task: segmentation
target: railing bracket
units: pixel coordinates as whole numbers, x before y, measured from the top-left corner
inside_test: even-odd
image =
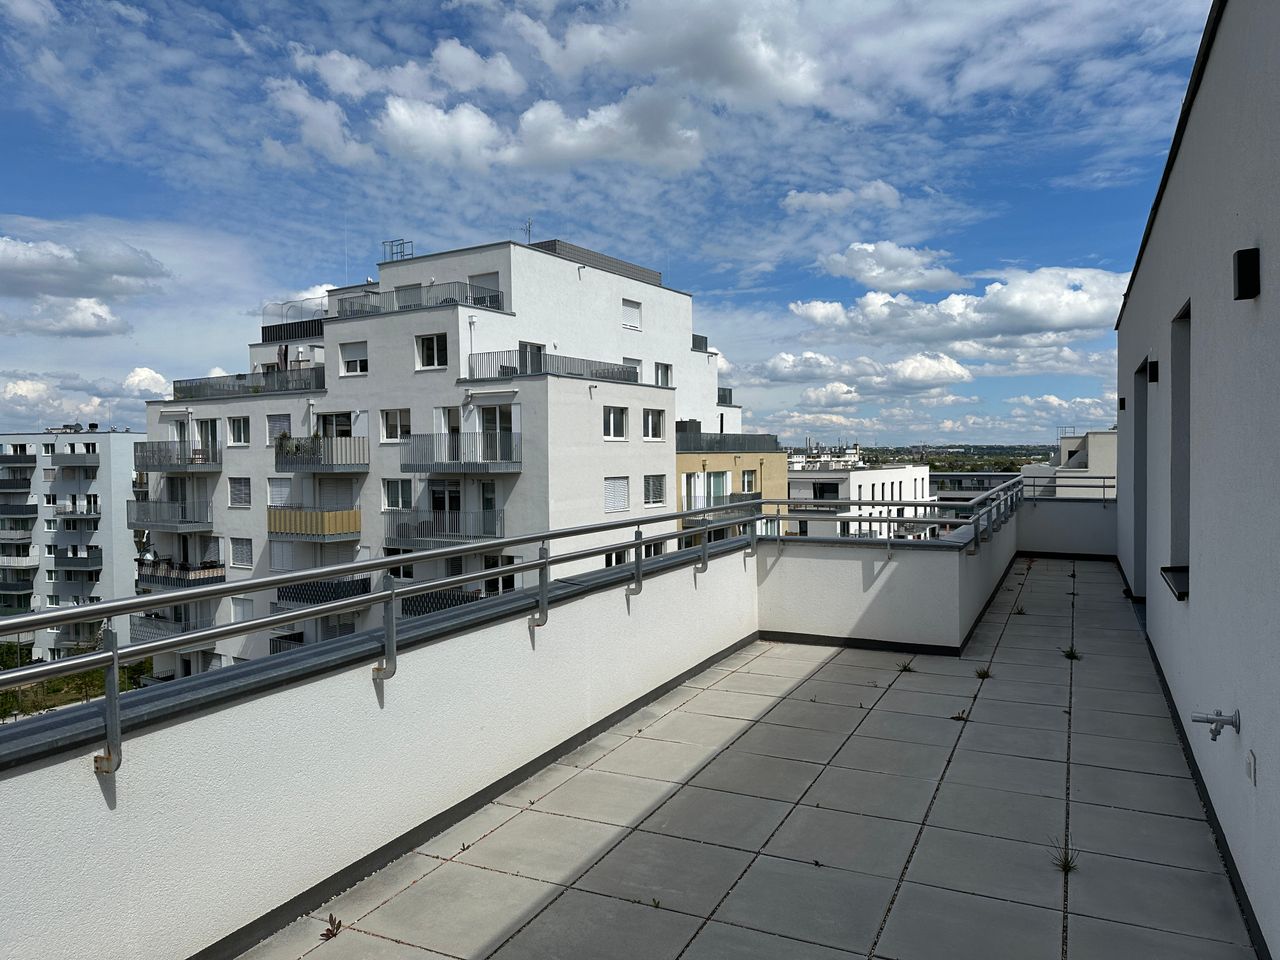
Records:
[[[99,775],[112,775],[119,769],[122,758],[122,749],[119,704],[119,656],[118,641],[114,630],[108,620],[102,634],[104,648],[111,654],[111,662],[105,669],[105,694],[103,702],[106,733],[106,746],[103,753],[94,756],[94,772]]]
[[[536,628],[547,625],[549,617],[549,549],[545,542],[540,546],[538,555],[541,565],[538,570],[538,608],[536,613],[531,616],[529,622],[531,627]]]
[[[643,572],[642,557],[643,551],[642,547],[643,533],[640,529],[637,529],[634,536],[636,542],[634,548],[634,576],[633,583],[627,587],[627,595],[634,596],[640,594],[643,589]]]
[[[390,592],[390,596],[383,604],[382,614],[384,635],[384,651],[382,663],[373,667],[373,679],[383,681],[394,677],[397,667],[397,626],[395,606],[396,602],[395,590],[396,586],[395,578],[388,573],[383,576],[382,589]]]

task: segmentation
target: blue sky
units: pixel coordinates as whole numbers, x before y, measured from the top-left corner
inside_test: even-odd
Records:
[[[144,400],[164,394],[172,378],[243,369],[262,303],[373,274],[383,238],[412,237],[419,251],[510,238],[532,217],[535,239],[557,237],[663,270],[668,284],[694,293],[695,326],[722,352],[722,383],[733,385],[751,430],[878,443],[1051,442],[1059,424],[1104,428],[1114,421],[1114,320],[1167,149],[1210,0],[907,2],[524,2],[195,4],[0,0],[0,130],[0,431],[78,419],[141,426]]]

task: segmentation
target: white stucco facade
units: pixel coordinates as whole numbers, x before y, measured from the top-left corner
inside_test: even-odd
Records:
[[[788,471],[789,499],[815,502],[813,510],[814,519],[791,522],[789,532],[804,536],[900,537],[906,539],[925,539],[936,533],[936,527],[877,522],[875,518],[926,516],[927,507],[881,505],[823,508],[816,501],[824,500],[901,501],[909,504],[937,500],[936,495],[930,492],[928,465],[896,465],[874,468],[829,467],[797,469]],[[803,505],[793,505],[792,512],[798,515],[807,512]]]

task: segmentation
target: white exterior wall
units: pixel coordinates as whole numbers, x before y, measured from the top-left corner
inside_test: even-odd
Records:
[[[833,482],[839,484],[839,500],[881,500],[930,501],[938,499],[930,491],[928,466],[905,465],[870,469],[793,470],[788,473],[789,499],[812,500],[814,482]],[[865,522],[867,518],[895,515],[898,508],[865,506],[842,508],[807,520],[810,536],[838,536],[840,521],[850,521],[852,534],[858,531],[857,521],[863,520],[861,528],[865,535],[875,537],[893,536],[899,525]],[[904,515],[910,515],[910,508],[904,508]],[[802,511],[803,506],[795,506],[793,510]]]
[[[1146,595],[1147,629],[1190,739],[1192,749],[1270,950],[1280,949],[1280,653],[1277,641],[1276,544],[1280,542],[1280,514],[1275,505],[1276,476],[1280,475],[1280,433],[1277,429],[1275,365],[1280,351],[1280,183],[1275,167],[1280,151],[1280,5],[1236,0],[1227,4],[1119,329],[1118,393],[1128,401],[1120,415],[1118,554],[1134,592]],[[1172,501],[1171,387],[1171,321],[1190,299],[1189,599],[1178,603],[1157,570],[1171,563],[1171,525],[1184,513]],[[1233,301],[1233,251],[1252,246],[1262,249],[1262,294],[1254,300]],[[1242,734],[1227,730],[1212,743],[1205,726],[1190,724],[1190,712],[1216,709],[1242,712]],[[1146,402],[1146,482],[1140,486],[1134,451],[1144,395]],[[1148,358],[1159,362],[1159,382],[1137,386],[1134,371]],[[1250,751],[1257,757],[1257,786],[1245,774]]]

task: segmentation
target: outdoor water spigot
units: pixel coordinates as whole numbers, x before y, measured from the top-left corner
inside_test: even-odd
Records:
[[[1224,715],[1221,710],[1214,710],[1213,714],[1201,713],[1192,713],[1192,719],[1193,723],[1204,723],[1210,725],[1210,734],[1211,740],[1216,741],[1223,728],[1228,726],[1232,728],[1239,734],[1240,730],[1240,714],[1238,709],[1231,715]]]

